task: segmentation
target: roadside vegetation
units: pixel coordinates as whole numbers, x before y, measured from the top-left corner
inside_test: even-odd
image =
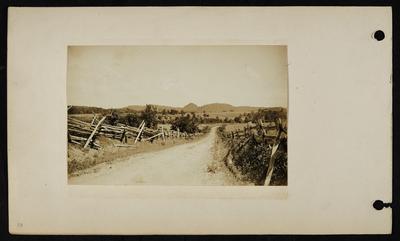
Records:
[[[140,110],[133,110],[129,108],[111,109],[93,107],[71,106],[68,111],[68,132],[74,135],[68,147],[68,173],[72,174],[103,162],[110,162],[137,153],[157,150],[196,139],[209,132],[211,126],[220,126],[217,131],[219,142],[226,147],[227,152],[224,156],[223,161],[231,172],[236,175],[238,179],[258,185],[264,185],[267,178],[268,170],[271,165],[271,155],[273,151],[273,147],[279,143],[274,159],[272,175],[269,185],[287,185],[287,136],[286,132],[287,112],[285,108],[266,108],[239,113],[232,111],[209,112],[203,111],[188,111],[172,109],[160,109],[152,105],[147,105]],[[101,117],[105,117],[104,121],[94,136],[89,149],[81,148]],[[82,129],[85,123],[87,129]],[[146,127],[141,125],[146,122]]]
[[[224,161],[230,170],[240,179],[254,183],[256,185],[287,185],[287,139],[286,116],[282,113],[260,110],[251,117],[252,121],[246,124],[224,125],[218,128],[218,135],[227,148],[226,154],[224,157]],[[269,183],[267,177],[268,173],[270,176]],[[274,147],[276,150],[273,155]]]

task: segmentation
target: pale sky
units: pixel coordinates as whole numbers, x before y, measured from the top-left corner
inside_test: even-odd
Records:
[[[212,103],[225,103],[237,106],[276,107],[287,107],[288,70],[287,65],[287,48],[283,46],[256,46],[251,46],[92,46],[76,46],[68,48],[67,95],[67,101],[69,105],[79,105],[109,108],[116,108],[134,105],[154,104],[181,107],[191,102],[200,105]]]

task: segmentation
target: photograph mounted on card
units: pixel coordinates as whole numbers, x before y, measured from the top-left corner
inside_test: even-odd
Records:
[[[106,7],[102,8],[10,8],[8,19],[8,141],[9,231],[14,234],[353,234],[391,234],[392,214],[390,206],[392,199],[392,34],[391,9],[384,7],[167,7]]]

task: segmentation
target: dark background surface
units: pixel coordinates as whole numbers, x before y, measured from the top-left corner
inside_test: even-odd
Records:
[[[19,0],[11,1],[1,0],[0,11],[0,87],[0,117],[0,136],[1,140],[0,147],[0,228],[1,240],[83,240],[87,241],[102,240],[118,241],[127,240],[236,240],[289,240],[293,241],[312,240],[340,240],[344,241],[353,240],[393,240],[400,241],[399,230],[399,192],[400,188],[399,183],[399,147],[399,129],[397,124],[399,117],[399,86],[398,82],[399,74],[399,50],[398,46],[399,38],[399,4],[394,1],[381,1],[377,0],[353,1],[292,1],[280,0],[265,1],[253,0],[229,1],[225,0],[215,1],[187,1],[171,0],[167,1],[157,0],[141,0],[137,1],[129,0],[28,0]],[[10,6],[33,7],[102,6],[392,6],[393,12],[393,121],[393,203],[390,205],[393,210],[393,233],[390,235],[241,235],[237,236],[227,235],[202,236],[196,235],[166,236],[74,236],[56,235],[52,236],[38,235],[12,235],[8,233],[8,201],[7,162],[7,54],[7,8]],[[379,200],[380,196],[375,198]],[[385,202],[388,200],[381,200]]]

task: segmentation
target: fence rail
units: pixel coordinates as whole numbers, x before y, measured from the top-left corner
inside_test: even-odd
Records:
[[[128,147],[134,145],[126,145],[128,139],[132,139],[135,143],[139,141],[153,141],[160,138],[163,140],[174,138],[184,138],[196,136],[198,134],[190,134],[183,132],[172,130],[168,130],[161,127],[157,129],[148,128],[144,121],[137,127],[135,127],[123,124],[112,125],[104,123],[106,116],[105,116],[97,122],[96,115],[90,123],[68,116],[68,142],[83,145],[84,149],[89,147],[97,149],[101,148],[99,144],[95,143],[96,136],[104,136],[108,138],[120,140],[121,143],[125,143],[116,146],[123,147]]]

